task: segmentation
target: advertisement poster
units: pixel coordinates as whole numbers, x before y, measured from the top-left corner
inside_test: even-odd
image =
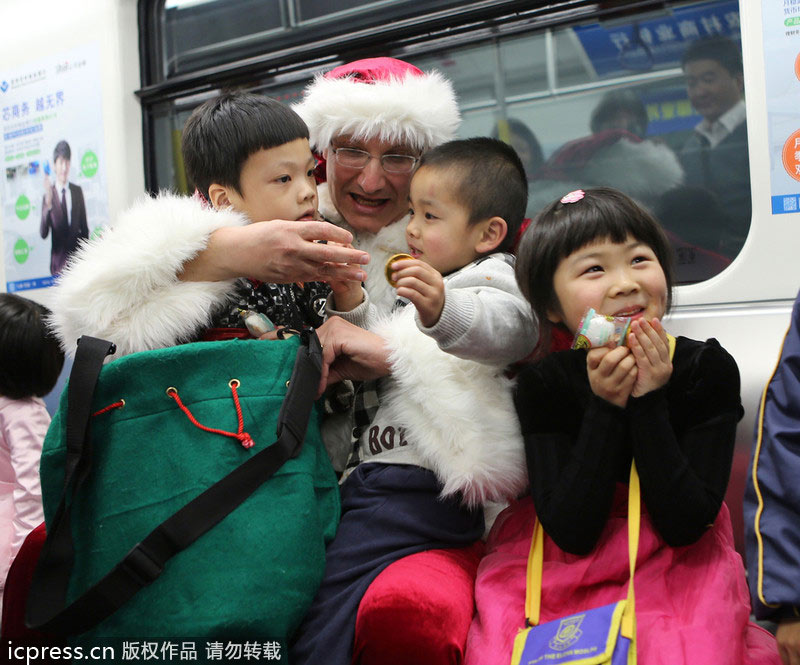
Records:
[[[800,0],[762,0],[765,60],[765,66],[770,158],[771,201],[773,214],[800,212],[800,115],[797,110],[800,105]]]
[[[672,7],[669,12],[645,20],[615,21],[610,24],[599,22],[573,28],[597,76],[602,79],[616,78],[668,68],[680,69],[682,56],[690,44],[698,40],[713,37],[726,37],[739,43],[741,30],[738,0],[712,0],[694,5]],[[648,137],[690,131],[703,119],[692,107],[684,85],[647,91],[643,97],[648,116]]]
[[[7,292],[49,287],[76,245],[83,239],[97,233],[108,221],[107,175],[103,139],[103,123],[98,44],[84,46],[10,70],[0,70],[0,112],[2,120],[2,150],[5,172],[1,191],[3,240]]]

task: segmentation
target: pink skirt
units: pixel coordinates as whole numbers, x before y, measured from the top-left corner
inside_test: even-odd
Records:
[[[730,516],[724,503],[714,524],[694,545],[672,548],[662,541],[643,507],[635,583],[638,665],[781,665],[774,636],[749,621],[750,605],[742,559],[734,549]],[[487,551],[478,568],[475,594],[477,611],[470,628],[466,650],[465,665],[509,665],[515,634],[523,627],[527,561],[535,516],[533,501],[529,497],[511,505],[497,519],[487,541]],[[565,553],[545,535],[541,623],[581,611],[615,602],[626,597],[629,573],[627,547],[627,488],[619,485],[614,508],[596,549],[586,557]]]

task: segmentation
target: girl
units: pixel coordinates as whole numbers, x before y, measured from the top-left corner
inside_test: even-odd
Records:
[[[49,311],[39,304],[12,294],[2,293],[0,299],[0,594],[4,586],[9,567],[28,532],[44,521],[39,478],[39,463],[43,440],[50,423],[50,417],[41,398],[52,390],[63,366],[64,356],[55,339],[49,335],[43,319]]]
[[[633,318],[626,346],[555,352],[521,371],[515,398],[526,449],[532,496],[511,505],[495,522],[476,581],[477,612],[468,637],[467,664],[509,665],[514,637],[525,624],[526,563],[536,515],[545,529],[541,623],[624,599],[628,584],[627,481],[632,459],[636,462],[641,484],[642,519],[635,582],[639,665],[780,663],[774,640],[767,632],[748,622],[750,607],[742,560],[734,550],[729,513],[723,501],[731,465],[736,425],[742,414],[738,369],[733,359],[714,339],[702,342],[679,337],[672,357],[661,320],[670,307],[673,276],[670,247],[655,219],[620,191],[602,188],[573,192],[545,208],[521,242],[516,270],[518,282],[542,324],[542,330],[566,328],[574,335],[586,310]]]

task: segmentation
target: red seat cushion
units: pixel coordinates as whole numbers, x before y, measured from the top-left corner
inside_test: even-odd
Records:
[[[484,544],[479,542],[467,548],[431,550],[408,556],[388,566],[372,583],[360,603],[356,625],[353,662],[362,665],[406,665],[412,662],[416,665],[459,665],[463,660],[467,634],[474,612],[474,583],[479,562],[484,550]]]
[[[0,625],[0,632],[4,639],[9,639],[28,644],[43,643],[51,643],[52,639],[43,633],[29,629],[25,626],[24,620],[26,601],[39,555],[46,538],[45,524],[42,523],[28,534],[10,567],[5,586],[3,597],[2,623]]]

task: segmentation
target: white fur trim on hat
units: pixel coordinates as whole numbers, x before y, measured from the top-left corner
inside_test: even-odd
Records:
[[[311,147],[320,152],[329,146],[333,137],[340,135],[350,135],[358,139],[380,138],[391,143],[403,143],[423,151],[453,138],[460,122],[460,115],[455,94],[449,81],[435,70],[419,76],[409,73],[405,77],[367,82],[351,78],[328,78],[319,74],[306,89],[303,101],[292,107],[309,126]]]

